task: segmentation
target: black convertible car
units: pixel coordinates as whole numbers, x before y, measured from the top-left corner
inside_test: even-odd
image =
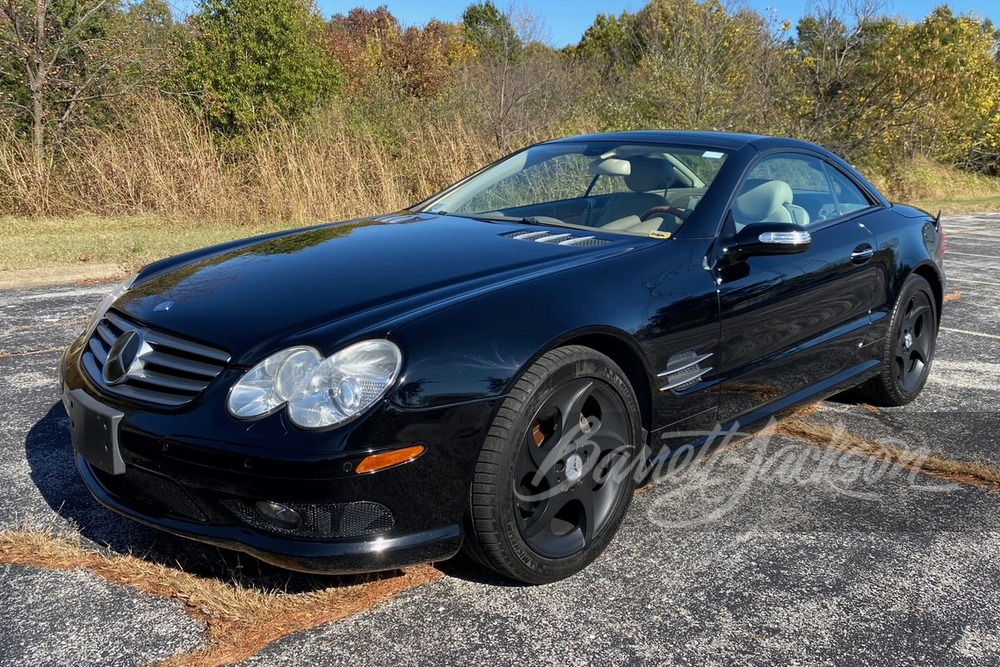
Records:
[[[790,139],[716,133],[643,131],[577,137],[537,144],[499,161],[412,208],[389,215],[292,231],[221,245],[153,263],[107,298],[60,363],[79,471],[99,502],[127,516],[176,534],[239,550],[291,569],[318,572],[370,571],[450,558],[464,545],[477,560],[509,577],[531,584],[552,581],[580,571],[606,547],[622,520],[641,475],[631,474],[693,442],[676,435],[748,424],[858,385],[868,401],[899,406],[919,395],[931,367],[942,304],[944,241],[938,219],[914,208],[890,203],[850,165],[819,146]]]

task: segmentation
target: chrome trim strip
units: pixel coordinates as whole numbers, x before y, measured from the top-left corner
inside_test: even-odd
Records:
[[[759,235],[759,242],[766,244],[797,245],[809,243],[812,237],[808,231],[790,231],[788,232],[766,232]]]
[[[667,391],[688,383],[693,380],[697,380],[714,368],[710,366],[703,369],[699,369],[695,372],[687,375],[683,378],[660,388],[660,391]]]
[[[569,246],[576,245],[583,242],[591,240],[597,238],[591,234],[590,236],[576,237],[560,242],[559,241],[559,245]]]
[[[144,339],[153,346],[160,345],[173,348],[181,351],[225,364],[229,362],[231,356],[225,351],[196,343],[154,330],[142,325],[130,323],[112,310],[106,314],[107,319],[116,326],[126,330],[135,328],[143,330]]]
[[[516,240],[531,240],[541,236],[546,236],[551,232],[545,231],[533,231],[531,232],[518,232],[509,237]]]
[[[110,346],[106,349],[96,337],[91,337],[89,344],[89,349],[96,359],[101,364],[102,368],[106,363],[110,350]]]
[[[535,239],[535,242],[549,243],[553,243],[559,240],[567,239],[572,237],[572,234],[566,233],[561,234],[555,234],[541,238]]]
[[[681,365],[675,368],[668,367],[668,369],[657,374],[657,377],[663,377],[677,373],[696,365],[714,355],[711,353],[706,353],[706,354],[690,359]]]

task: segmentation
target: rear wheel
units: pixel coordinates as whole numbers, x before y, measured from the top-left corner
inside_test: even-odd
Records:
[[[912,273],[905,282],[893,312],[890,332],[883,344],[883,366],[881,374],[861,386],[859,390],[863,398],[874,404],[884,406],[902,406],[914,400],[922,390],[929,374],[935,350],[938,321],[934,293],[927,279]]]
[[[478,461],[470,499],[467,550],[479,561],[506,576],[527,583],[545,583],[561,579],[580,571],[602,552],[616,532],[631,501],[636,482],[632,466],[641,445],[641,422],[635,393],[620,368],[609,358],[587,347],[567,346],[548,352],[523,374],[500,408]]]

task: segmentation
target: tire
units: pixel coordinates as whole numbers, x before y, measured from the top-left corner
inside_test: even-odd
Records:
[[[579,572],[600,555],[616,533],[628,509],[636,484],[633,465],[641,449],[641,419],[637,398],[623,371],[609,357],[583,346],[566,346],[549,351],[523,373],[500,407],[481,450],[470,492],[467,518],[466,551],[477,561],[508,578],[533,585],[557,581]],[[617,473],[600,482],[601,476],[617,466]]]
[[[883,344],[881,370],[879,375],[858,387],[858,397],[874,405],[890,407],[908,404],[920,394],[925,384],[932,365],[938,329],[937,305],[933,290],[927,280],[917,274],[911,274],[905,281],[893,310],[889,332]]]

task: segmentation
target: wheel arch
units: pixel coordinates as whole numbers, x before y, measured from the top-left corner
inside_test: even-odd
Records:
[[[934,294],[937,314],[937,323],[940,325],[942,314],[944,298],[944,288],[942,276],[935,265],[931,262],[924,262],[914,268],[912,273],[925,279],[930,285]]]
[[[555,348],[570,345],[581,345],[592,349],[608,357],[622,369],[633,388],[639,403],[643,429],[647,432],[652,432],[653,410],[653,397],[647,365],[644,356],[636,343],[628,339],[627,335],[614,329],[603,328],[595,330],[588,330],[572,332],[552,342],[537,354],[525,367],[529,367],[538,357]]]

